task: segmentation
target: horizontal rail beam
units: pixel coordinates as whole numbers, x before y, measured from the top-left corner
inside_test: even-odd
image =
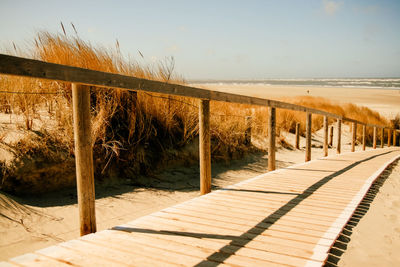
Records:
[[[3,74],[69,82],[95,86],[115,88],[137,91],[143,91],[195,98],[234,103],[273,107],[311,113],[369,126],[371,127],[388,128],[383,126],[377,125],[367,124],[332,113],[316,109],[279,101],[242,95],[221,92],[164,82],[156,81],[118,74],[98,71],[46,62],[7,55],[0,54],[0,73]]]

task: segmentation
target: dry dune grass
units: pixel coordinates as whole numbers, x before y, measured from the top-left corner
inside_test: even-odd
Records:
[[[104,177],[112,175],[123,177],[130,177],[140,174],[144,174],[158,166],[167,164],[171,159],[179,161],[191,162],[197,158],[197,151],[185,149],[188,144],[194,143],[198,134],[198,101],[190,98],[104,88],[91,87],[91,96],[95,165],[96,177]],[[174,83],[184,83],[183,79],[174,75],[174,58],[168,58],[154,67],[143,66],[132,60],[123,58],[117,41],[115,48],[94,47],[77,36],[69,36],[65,34],[52,34],[48,32],[40,32],[35,40],[33,51],[25,51],[24,55],[45,61],[97,70]],[[56,121],[55,126],[51,129],[47,128],[42,131],[48,134],[44,138],[34,140],[39,143],[43,139],[42,146],[44,150],[50,139],[62,143],[57,151],[61,150],[73,157],[73,141],[71,99],[71,87],[69,83],[5,76],[0,76],[0,86],[3,91],[22,93],[4,94],[1,99],[1,107],[8,107],[7,112],[23,113],[28,131],[32,126],[32,118],[41,116],[39,111],[45,110],[50,119]],[[253,107],[245,105],[211,102],[211,115],[212,151],[214,159],[227,159],[239,157],[250,148],[245,143],[244,133],[246,129],[245,116],[252,116],[252,135],[266,136],[267,128],[267,108]],[[363,121],[381,124],[388,123],[379,114],[368,109],[352,105],[340,106],[331,103],[326,99],[304,97],[302,98],[286,99],[286,101],[325,110]],[[278,110],[278,134],[281,130],[294,131],[295,122],[305,122],[305,114],[298,112]],[[35,154],[41,146],[34,145],[31,141],[19,144],[29,156],[29,146],[35,147]],[[322,118],[313,116],[313,131],[322,127]],[[300,130],[304,132],[304,123]]]

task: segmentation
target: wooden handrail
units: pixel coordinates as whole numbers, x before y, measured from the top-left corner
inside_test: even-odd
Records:
[[[112,73],[98,71],[76,67],[17,57],[8,55],[0,54],[0,74],[12,75],[61,81],[101,87],[119,88],[125,90],[142,91],[203,99],[234,103],[272,107],[311,113],[352,122],[370,127],[389,128],[381,125],[368,124],[336,114],[316,109],[275,100],[228,93],[175,84],[168,83]]]
[[[348,121],[353,123],[352,151],[354,151],[357,124],[363,125],[363,144],[365,150],[365,126],[374,127],[374,149],[376,141],[376,128],[381,128],[381,147],[383,147],[383,141],[384,129],[388,129],[388,146],[390,146],[390,136],[392,129],[384,126],[364,123],[332,113],[285,102],[267,99],[227,93],[174,84],[122,75],[51,63],[35,60],[0,54],[0,74],[12,75],[43,79],[54,80],[72,83],[74,126],[76,172],[77,176],[78,202],[80,213],[81,236],[96,231],[94,181],[93,171],[90,112],[90,89],[86,85],[101,87],[118,88],[131,91],[143,91],[195,98],[199,99],[199,124],[200,178],[201,195],[211,191],[210,113],[209,100],[269,107],[269,127],[268,170],[273,171],[275,167],[275,142],[276,108],[306,112],[306,161],[311,160],[311,132],[312,114],[324,115],[324,145],[325,157],[328,153],[327,135],[328,117],[337,119],[338,125],[338,137],[337,154],[341,149],[341,121]],[[296,124],[296,149],[299,145],[299,124]],[[393,138],[395,143],[396,135],[393,129]]]

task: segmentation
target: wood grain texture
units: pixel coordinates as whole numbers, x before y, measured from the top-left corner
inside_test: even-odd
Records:
[[[200,100],[199,109],[199,150],[200,156],[199,154],[200,164],[200,192],[202,195],[211,192],[211,151],[210,128],[210,100]]]
[[[300,148],[300,123],[296,123],[295,134],[295,148],[298,149]]]
[[[267,108],[269,112],[268,129],[268,171],[272,171],[275,170],[276,166],[275,160],[276,146],[276,109],[272,107]]]
[[[377,127],[373,127],[373,149],[376,149],[377,141]]]
[[[341,152],[341,131],[342,133],[341,128],[342,120],[338,119],[337,122],[337,144],[336,151],[337,149],[337,154],[340,154]]]
[[[92,141],[90,103],[90,88],[87,86],[80,85],[73,83],[72,88],[74,130],[75,150],[76,172],[78,200],[80,227],[80,231],[81,235],[92,233],[96,231],[95,202],[95,196],[94,179]]]
[[[324,155],[325,157],[328,156],[328,117],[326,116],[324,116],[323,125],[324,132],[323,149]]]
[[[367,126],[363,125],[362,130],[362,148],[364,152],[366,148],[366,127]]]
[[[311,113],[307,113],[306,116],[306,147],[305,160],[306,162],[311,160],[311,135],[312,119],[312,115]]]
[[[400,157],[400,148],[392,147],[381,150],[370,150],[331,156],[265,174],[165,209],[113,228],[85,236],[9,260],[8,263],[26,266],[63,266],[68,265],[93,266],[233,266],[324,266],[329,250],[375,179],[393,161]]]
[[[351,148],[351,152],[354,152],[355,151],[355,147],[357,138],[357,124],[358,123],[354,122],[352,124],[352,133]]]
[[[150,80],[117,74],[98,71],[63,65],[51,63],[35,60],[0,54],[0,73],[10,75],[69,82],[101,87],[118,88],[128,90],[153,92],[171,95],[182,96],[234,103],[274,107],[317,114],[360,124],[364,123],[332,113],[280,101],[227,93],[192,87]],[[370,127],[385,127],[380,125],[366,124]]]

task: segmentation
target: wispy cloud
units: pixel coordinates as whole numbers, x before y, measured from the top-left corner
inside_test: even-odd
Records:
[[[343,2],[334,1],[332,0],[324,0],[322,1],[324,12],[327,14],[331,16],[336,14],[342,6]]]

